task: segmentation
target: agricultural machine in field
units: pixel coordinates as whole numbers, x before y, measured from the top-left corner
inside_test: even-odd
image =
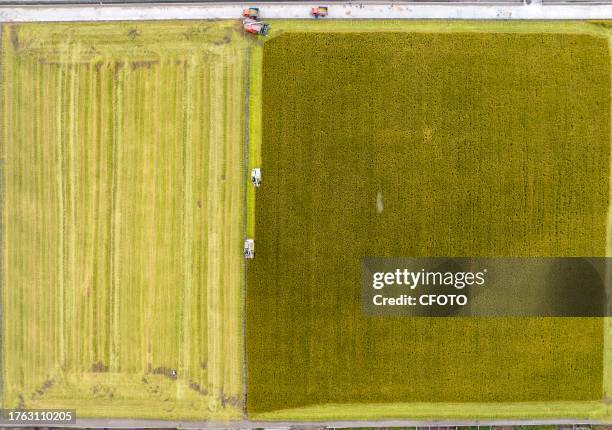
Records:
[[[255,255],[254,244],[254,240],[252,239],[246,239],[244,243],[244,247],[243,254],[246,259],[253,259]]]
[[[261,169],[259,168],[253,168],[251,172],[251,181],[254,186],[258,188],[261,184]]]
[[[320,18],[324,17],[328,15],[328,7],[326,6],[319,6],[311,8],[311,15],[315,18]]]
[[[269,24],[268,24],[248,18],[243,21],[243,25],[245,32],[254,34],[258,35],[267,36],[269,29]]]
[[[242,15],[245,18],[256,20],[259,18],[259,8],[255,7],[250,7],[248,8],[243,10]]]

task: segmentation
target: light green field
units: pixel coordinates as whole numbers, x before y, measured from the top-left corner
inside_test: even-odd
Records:
[[[3,31],[1,156],[3,161],[2,276],[3,295],[2,348],[3,406],[8,407],[67,407],[77,409],[77,416],[216,419],[240,418],[242,406],[241,260],[243,179],[242,168],[246,45],[237,22],[4,25]]]

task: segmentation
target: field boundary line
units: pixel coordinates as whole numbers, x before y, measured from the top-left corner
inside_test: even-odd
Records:
[[[612,318],[606,316],[603,320],[603,364],[602,373],[603,379],[602,383],[603,401],[608,403],[610,400],[609,395],[612,394],[612,381],[611,377],[612,353]],[[606,248],[605,253],[606,257],[612,257],[612,160],[612,156],[610,155],[608,173],[609,177],[608,210],[606,228]],[[609,96],[609,110],[610,122],[609,127],[610,139],[609,143],[610,153],[612,155],[612,92]],[[609,54],[612,58],[612,39],[609,32],[605,31],[608,39],[608,48]],[[612,279],[612,269],[608,263],[606,266],[606,282]],[[612,67],[610,70],[610,80],[612,88]],[[608,303],[608,311],[612,304]]]
[[[366,426],[371,427],[427,427],[432,426],[436,427],[463,426],[512,426],[535,425],[596,425],[604,423],[603,421],[588,419],[581,420],[577,419],[535,419],[531,420],[519,419],[468,420],[464,419],[454,420],[445,419],[441,420],[367,420],[291,421],[253,421],[249,420],[233,421],[185,421],[130,419],[87,419],[77,419],[76,424],[68,427],[112,428],[148,427],[153,428],[175,427],[182,428],[210,428],[217,429],[238,428],[245,429],[262,428],[289,429],[296,426],[319,426],[338,428],[350,428]]]
[[[1,126],[0,133],[0,406],[7,407],[4,403],[4,356],[3,333],[4,327],[3,322],[4,282],[4,261],[3,242],[4,238],[3,234],[4,214],[4,165],[5,147],[4,135],[6,131],[5,126],[5,112],[4,105],[6,96],[5,91],[5,86],[3,77],[4,63],[3,36],[4,26],[0,22],[0,122]]]
[[[249,118],[250,80],[250,47],[246,47],[245,63],[246,73],[245,85],[244,136],[244,154],[243,161],[244,165],[243,202],[243,243],[247,238],[247,217],[248,213],[247,208],[248,197],[249,167]],[[245,258],[242,259],[243,271],[242,306],[242,376],[243,418],[247,420],[247,372],[246,349],[246,306],[247,284],[247,263]]]

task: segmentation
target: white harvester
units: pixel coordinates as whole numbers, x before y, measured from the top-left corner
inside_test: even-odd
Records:
[[[258,188],[261,184],[261,169],[259,168],[253,168],[251,172],[251,181],[254,186]]]
[[[244,243],[244,248],[243,253],[245,258],[248,259],[253,259],[255,255],[254,244],[254,240],[252,239],[246,239]]]

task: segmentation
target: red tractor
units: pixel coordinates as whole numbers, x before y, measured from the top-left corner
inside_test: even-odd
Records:
[[[265,23],[246,18],[243,22],[243,27],[246,32],[258,35],[267,36],[269,29],[269,25]]]
[[[324,17],[328,15],[328,7],[326,6],[319,6],[311,8],[311,15],[315,18],[320,18]]]

